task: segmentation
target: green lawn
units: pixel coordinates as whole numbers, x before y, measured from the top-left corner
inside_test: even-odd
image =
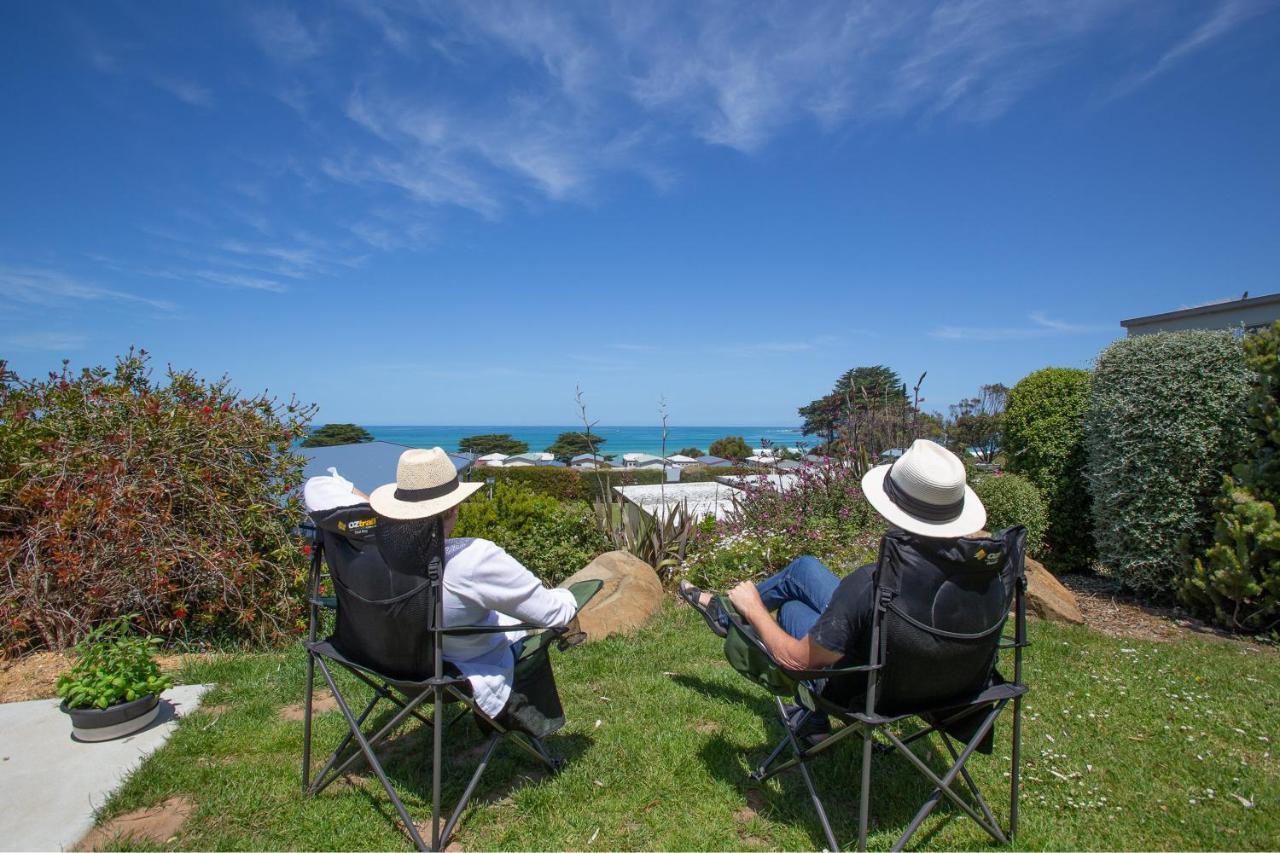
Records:
[[[1280,837],[1280,765],[1273,741],[1280,733],[1280,657],[1254,646],[1189,639],[1174,645],[1122,640],[1033,620],[1024,733],[1024,784],[1018,848],[1193,848],[1270,849]],[[821,848],[825,841],[795,771],[760,787],[747,781],[747,770],[779,736],[766,694],[727,668],[715,639],[689,609],[669,605],[651,628],[635,638],[606,640],[554,658],[570,724],[548,744],[567,759],[563,773],[550,779],[510,747],[500,750],[455,838],[465,849],[641,849]],[[198,809],[171,846],[179,848],[378,849],[408,847],[388,802],[370,775],[337,784],[315,799],[298,790],[302,723],[281,720],[278,710],[302,697],[304,657],[294,652],[223,656],[187,664],[181,680],[217,683],[204,701],[223,713],[198,712],[183,721],[174,736],[105,806],[102,819],[184,794]],[[870,846],[884,848],[895,839],[928,791],[900,757],[877,756]],[[813,767],[840,840],[856,840],[857,745],[849,741]],[[429,740],[417,729],[399,739],[387,769],[416,816],[430,803]],[[929,849],[990,848],[990,839],[944,800],[912,843]],[[997,751],[969,762],[1003,820],[1009,749],[1007,714],[999,726]],[[469,724],[457,726],[445,801],[459,795],[480,737]],[[318,718],[319,747],[336,742],[345,728],[336,710]]]

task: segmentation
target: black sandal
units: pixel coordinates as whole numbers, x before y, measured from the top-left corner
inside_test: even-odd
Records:
[[[717,597],[713,594],[708,604],[704,606],[698,601],[704,591],[687,582],[682,580],[678,588],[678,595],[692,607],[700,613],[713,633],[722,638],[726,637],[728,632],[726,627],[721,623],[723,612]]]

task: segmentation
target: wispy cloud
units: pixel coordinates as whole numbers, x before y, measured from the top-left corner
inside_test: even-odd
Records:
[[[1059,336],[1117,333],[1117,326],[1077,324],[1050,318],[1043,312],[1033,312],[1027,317],[1028,324],[1020,326],[940,326],[930,333],[931,337],[947,340],[966,341],[991,341],[1018,340]]]
[[[7,349],[16,350],[57,352],[74,350],[83,348],[88,339],[83,335],[63,332],[49,331],[42,332],[29,332],[0,338],[0,343]]]
[[[1111,97],[1118,98],[1130,94],[1172,69],[1184,60],[1214,43],[1257,15],[1275,9],[1275,5],[1257,0],[1227,0],[1211,10],[1207,19],[1186,36],[1164,52],[1150,68],[1120,81],[1113,90]]]
[[[11,302],[39,306],[54,306],[77,302],[111,302],[146,306],[161,311],[170,311],[174,309],[173,303],[100,286],[58,270],[15,267],[0,267],[0,299],[6,299]]]
[[[192,81],[170,76],[158,76],[153,79],[155,85],[186,104],[203,107],[211,107],[213,103],[212,95],[209,89]]]
[[[304,23],[296,12],[282,6],[263,6],[255,7],[249,18],[250,31],[260,47],[271,58],[287,63],[301,62],[317,56],[322,51],[322,42],[318,33]]]
[[[657,345],[633,343],[619,342],[610,344],[611,348],[619,351],[636,352],[651,352],[656,351],[660,348]]]

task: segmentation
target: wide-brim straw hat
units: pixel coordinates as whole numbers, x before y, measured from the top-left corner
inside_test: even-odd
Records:
[[[409,449],[402,453],[397,463],[396,482],[379,486],[370,494],[370,503],[375,512],[384,517],[403,520],[425,518],[440,514],[459,504],[484,486],[483,482],[471,483],[461,482],[458,472],[448,454],[439,447],[428,449]]]
[[[862,479],[862,490],[873,508],[892,524],[904,530],[933,538],[961,537],[982,529],[986,522],[986,510],[974,491],[966,484],[965,469],[960,459],[940,445],[927,439],[918,439],[894,463],[873,468]]]

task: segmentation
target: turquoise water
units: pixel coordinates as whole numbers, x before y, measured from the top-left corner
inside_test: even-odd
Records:
[[[553,443],[560,432],[582,430],[582,426],[390,426],[364,425],[376,439],[412,447],[428,447],[439,446],[447,450],[457,450],[458,442],[466,436],[491,433],[508,433],[517,439],[527,442],[531,451],[540,451]],[[802,436],[798,427],[749,427],[733,426],[685,427],[669,426],[666,445],[668,456],[685,447],[697,447],[705,452],[716,439],[731,435],[742,436],[751,447],[761,447],[761,439],[771,440],[775,446],[794,446],[797,441],[808,441],[809,447],[817,443],[815,438]],[[662,443],[660,426],[597,426],[591,431],[606,440],[598,449],[603,453],[640,452],[661,455]]]

